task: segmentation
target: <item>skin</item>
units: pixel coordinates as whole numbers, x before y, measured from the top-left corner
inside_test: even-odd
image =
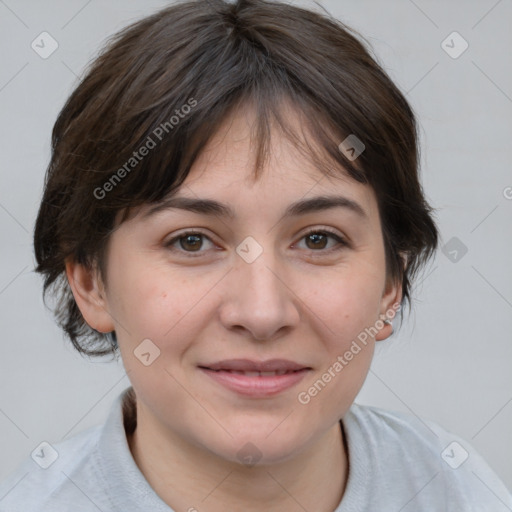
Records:
[[[401,299],[401,286],[386,279],[384,245],[375,193],[369,186],[358,183],[341,170],[339,178],[327,178],[277,130],[272,131],[271,158],[258,181],[252,179],[253,152],[249,142],[253,111],[247,108],[225,122],[197,160],[178,195],[219,200],[234,209],[235,218],[221,218],[172,208],[144,218],[149,206],[145,205],[114,231],[108,245],[106,283],[96,273],[68,260],[65,270],[80,310],[89,325],[100,332],[116,331],[123,362],[137,397],[137,427],[128,444],[142,473],[161,499],[176,510],[217,512],[223,510],[332,512],[341,501],[348,474],[348,455],[339,421],[352,404],[368,373],[376,341],[388,338],[393,328],[386,324],[323,389],[305,405],[298,402],[298,393],[308,389],[345,352],[364,329],[373,325]],[[299,384],[275,396],[264,398],[244,397],[221,386],[198,369],[197,365],[232,358],[264,359],[287,358],[313,368]],[[342,207],[281,219],[286,206],[298,200],[321,195],[341,195],[358,202],[366,214],[364,218]],[[160,356],[150,365],[145,367],[133,353],[142,340],[149,338],[160,350]],[[249,235],[263,248],[263,254],[249,264],[236,253],[236,247]],[[248,441],[257,447],[262,457],[255,466],[245,466],[236,454]],[[349,243],[346,247],[330,237],[315,244],[306,234],[308,228],[331,229]],[[183,238],[168,246],[169,241],[187,228],[207,235],[188,244]],[[289,111],[290,124],[300,131],[301,121],[297,113]]]

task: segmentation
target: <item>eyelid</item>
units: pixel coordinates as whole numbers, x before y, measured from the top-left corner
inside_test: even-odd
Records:
[[[303,239],[311,234],[326,234],[337,242],[337,245],[328,249],[321,249],[317,250],[311,249],[305,249],[312,254],[319,253],[316,255],[321,256],[335,252],[347,247],[351,247],[350,243],[345,236],[340,234],[333,228],[326,226],[316,226],[311,226],[299,236],[298,241],[293,244],[292,247],[301,242]],[[189,235],[200,235],[215,245],[215,243],[211,236],[200,228],[189,228],[173,235],[169,241],[164,242],[164,246],[171,251],[186,255],[189,257],[198,257],[207,251],[203,250],[193,251],[186,251],[180,248],[171,247],[181,239]]]
[[[193,257],[194,254],[199,255],[206,252],[202,250],[196,251],[185,251],[181,249],[176,249],[172,247],[173,245],[181,239],[189,235],[200,235],[207,239],[215,246],[215,243],[210,235],[206,233],[199,228],[195,229],[189,229],[176,233],[169,240],[164,242],[164,247],[175,252],[186,254]]]
[[[343,247],[352,247],[348,239],[348,238],[338,232],[333,228],[325,226],[315,226],[308,228],[308,230],[299,237],[299,242],[309,235],[319,233],[326,234],[335,239],[338,243],[338,247],[333,247],[329,249],[314,251],[316,250],[309,250],[313,253],[317,252],[318,254],[327,253],[338,250]]]
[[[301,236],[301,238],[310,234],[315,233],[326,233],[337,237],[344,240],[348,243],[348,241],[344,235],[340,233],[334,228],[328,226],[316,225],[305,229],[307,230]]]

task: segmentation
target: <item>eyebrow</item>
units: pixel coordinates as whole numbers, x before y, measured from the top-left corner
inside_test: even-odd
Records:
[[[191,198],[182,196],[172,196],[163,200],[155,205],[144,214],[144,218],[150,217],[161,211],[174,208],[189,211],[200,214],[234,219],[236,216],[231,207],[226,204],[210,199]],[[354,200],[341,196],[336,196],[324,195],[297,201],[289,205],[281,219],[337,208],[344,208],[356,214],[364,220],[369,220],[368,215],[362,206]]]

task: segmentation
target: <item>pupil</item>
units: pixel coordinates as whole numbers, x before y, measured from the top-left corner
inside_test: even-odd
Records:
[[[182,248],[187,249],[198,250],[201,246],[201,239],[199,235],[188,235],[182,239]]]
[[[182,248],[187,249],[198,250],[201,246],[201,237],[198,235],[188,235],[181,240]],[[322,234],[312,234],[308,236],[308,242],[312,242],[313,248],[325,248],[326,236]]]
[[[308,236],[308,240],[312,242],[313,242],[313,246],[314,248],[318,248],[319,247],[324,248],[325,246],[326,237],[324,235],[320,234],[312,234]]]

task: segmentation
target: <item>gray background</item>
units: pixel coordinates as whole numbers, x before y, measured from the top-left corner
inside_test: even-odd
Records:
[[[423,143],[423,180],[427,196],[435,208],[442,237],[452,255],[440,251],[415,288],[414,311],[399,334],[380,344],[372,369],[357,401],[429,418],[470,441],[508,485],[512,488],[512,373],[510,369],[512,357],[512,273],[510,269],[512,204],[511,144],[512,106],[512,71],[510,63],[512,4],[510,0],[452,1],[415,0],[375,1],[324,0],[321,4],[335,16],[361,32],[370,41],[380,61],[407,96],[420,119]],[[43,440],[53,443],[103,421],[112,401],[129,383],[120,363],[86,360],[73,352],[41,301],[41,279],[35,274],[31,238],[50,150],[50,132],[58,113],[87,62],[97,53],[105,38],[134,20],[169,3],[164,1],[0,0],[1,67],[0,72],[1,143],[0,202],[1,251],[0,256],[0,307],[2,334],[0,365],[0,479],[10,472]],[[31,49],[31,43],[42,31],[48,31],[60,46],[49,58],[43,59]],[[444,51],[440,43],[455,30],[469,43],[469,48],[455,60]],[[460,41],[447,39],[454,52],[461,48]],[[295,2],[315,9],[312,1]],[[464,256],[460,250],[461,243],[468,249]]]

